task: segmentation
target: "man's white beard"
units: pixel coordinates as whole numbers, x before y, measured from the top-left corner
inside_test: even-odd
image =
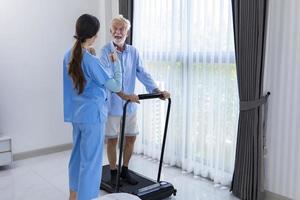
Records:
[[[123,39],[118,39],[114,38],[113,41],[116,45],[120,45],[120,46],[124,44],[126,39],[127,38]]]

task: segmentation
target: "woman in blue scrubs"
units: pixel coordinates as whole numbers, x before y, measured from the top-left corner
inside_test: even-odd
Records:
[[[110,77],[98,58],[90,54],[87,49],[93,44],[97,36],[100,26],[98,19],[92,15],[84,14],[77,19],[76,26],[76,41],[74,45],[65,55],[63,65],[63,74],[64,110],[64,122],[72,122],[73,130],[73,147],[69,164],[69,174],[70,200],[90,200],[98,197],[100,182],[101,178],[104,129],[104,124],[106,120],[106,99],[107,89],[113,92],[119,92],[121,89],[121,83],[122,77],[120,64],[115,53],[110,54],[110,59],[115,69],[112,77]]]

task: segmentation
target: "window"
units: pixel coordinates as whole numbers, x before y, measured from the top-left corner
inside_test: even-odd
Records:
[[[161,89],[166,89],[171,92],[172,104],[165,158],[166,163],[179,166],[186,170],[195,174],[210,178],[216,182],[226,185],[230,184],[234,165],[238,112],[238,95],[235,64],[231,5],[230,0],[140,0],[135,2],[134,7],[133,38],[133,45],[137,47],[144,62],[145,67],[157,82]],[[139,110],[140,128],[142,135],[138,140],[135,151],[159,159],[161,141],[163,130],[166,105],[158,100],[148,102],[144,102]],[[140,84],[138,92],[144,92]]]

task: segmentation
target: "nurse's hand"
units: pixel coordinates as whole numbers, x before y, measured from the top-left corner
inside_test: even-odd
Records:
[[[112,52],[109,56],[111,61],[114,62],[118,60],[118,57],[116,51]]]
[[[96,56],[96,51],[94,47],[89,47],[88,49],[89,53],[95,56]]]

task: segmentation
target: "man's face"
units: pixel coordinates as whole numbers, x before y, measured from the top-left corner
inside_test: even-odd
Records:
[[[114,22],[116,23],[112,24],[111,31],[110,29],[113,38],[113,42],[118,45],[122,45],[124,44],[128,34],[127,34],[128,32],[125,27],[124,24],[123,24],[119,22]]]

